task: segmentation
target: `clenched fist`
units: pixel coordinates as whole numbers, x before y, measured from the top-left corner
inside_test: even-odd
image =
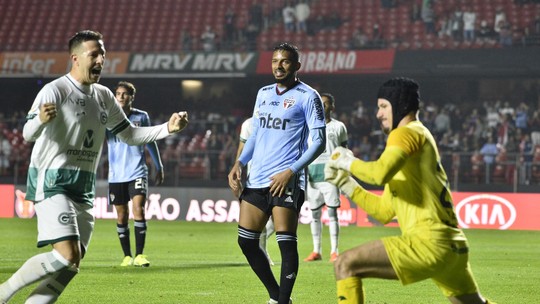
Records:
[[[182,131],[187,125],[189,121],[188,118],[188,114],[186,111],[182,111],[177,113],[173,113],[168,123],[168,129],[169,133],[176,133]]]

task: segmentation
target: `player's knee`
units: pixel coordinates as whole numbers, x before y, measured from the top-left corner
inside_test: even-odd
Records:
[[[351,268],[352,266],[352,261],[346,251],[342,254],[340,254],[334,262],[334,270],[336,278],[337,279],[343,279],[354,275]]]
[[[312,209],[312,215],[313,221],[320,221],[322,214],[321,208],[316,208],[318,209]]]
[[[327,212],[328,212],[329,219],[332,220],[333,220],[337,221],[338,217],[337,209],[333,207],[329,207]]]

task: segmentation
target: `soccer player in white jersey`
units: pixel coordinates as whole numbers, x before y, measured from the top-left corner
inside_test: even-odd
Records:
[[[239,157],[244,147],[245,143],[251,134],[253,130],[253,117],[249,117],[242,123],[240,133],[239,140],[239,144],[237,149],[236,160]],[[270,217],[265,227],[261,233],[260,238],[260,247],[264,252],[268,259],[269,262],[273,267],[274,263],[270,257],[268,253],[267,246],[267,239],[273,234],[274,230],[274,224],[272,218]],[[246,172],[246,176],[249,171],[249,162],[248,162]],[[241,190],[234,194],[239,197]]]
[[[135,128],[129,121],[116,101],[113,93],[106,87],[98,84],[104,64],[105,50],[102,35],[96,31],[84,30],[76,33],[69,41],[71,68],[69,73],[45,85],[38,94],[28,114],[23,133],[25,140],[34,142],[28,174],[26,199],[34,202],[37,218],[38,234],[37,247],[52,245],[52,251],[38,254],[30,258],[6,281],[0,285],[0,303],[7,303],[16,292],[29,285],[41,281],[29,295],[25,303],[54,303],[78,271],[80,262],[87,250],[94,226],[93,207],[96,173],[107,129],[123,141],[136,146],[164,138],[185,128],[188,122],[187,112],[174,113],[168,122],[158,126]]]
[[[322,154],[308,166],[308,179],[307,200],[309,203],[312,214],[312,221],[310,225],[313,242],[313,251],[303,260],[307,262],[322,260],[322,223],[321,219],[323,206],[327,206],[329,222],[329,232],[330,236],[331,252],[329,261],[334,262],[339,254],[338,248],[339,228],[339,221],[337,211],[340,205],[340,197],[339,188],[332,184],[324,180],[324,168],[332,153],[336,147],[347,147],[348,139],[347,129],[343,123],[331,117],[331,113],[335,110],[335,99],[333,95],[328,93],[321,93],[322,100],[325,112],[326,126],[326,148]]]
[[[124,257],[120,266],[133,266],[147,267],[151,264],[143,253],[145,245],[147,230],[145,215],[145,206],[148,188],[148,168],[146,162],[145,145],[156,169],[155,184],[160,185],[164,179],[164,173],[158,147],[156,142],[151,142],[144,145],[136,146],[129,145],[124,143],[109,131],[106,132],[108,146],[109,168],[108,180],[109,184],[109,204],[114,205],[117,213],[117,231]],[[120,81],[115,88],[116,98],[128,118],[134,126],[150,126],[151,124],[148,113],[132,106],[137,90],[131,82]],[[132,256],[128,221],[130,212],[128,204],[132,200],[132,209],[134,221],[135,239],[135,257]]]
[[[253,113],[254,118],[253,133],[248,139],[240,156],[228,175],[230,188],[234,193],[242,187],[242,168],[250,161],[250,168],[245,187],[240,196],[241,203],[238,230],[238,243],[251,267],[266,288],[270,297],[269,303],[286,304],[292,302],[290,298],[297,275],[299,263],[297,239],[298,216],[305,197],[305,170],[309,164],[321,154],[325,147],[326,141],[324,110],[318,92],[297,78],[297,72],[300,68],[298,48],[290,44],[284,43],[274,48],[271,66],[276,83],[262,87],[258,92]],[[260,235],[271,215],[274,221],[276,237],[281,254],[281,263],[280,283],[276,281],[266,257],[259,245]],[[307,141],[309,136],[313,143],[308,148]]]
[[[398,280],[405,285],[428,279],[432,280],[452,304],[493,304],[480,295],[469,262],[469,246],[466,236],[459,227],[453,205],[447,176],[441,162],[436,143],[431,133],[418,119],[420,99],[419,85],[413,79],[398,77],[387,81],[379,88],[377,104],[377,117],[384,133],[388,135],[386,147],[377,161],[364,161],[354,157],[352,151],[341,147],[335,149],[325,167],[325,178],[336,185],[371,216],[383,223],[387,223],[397,216],[401,231],[400,236],[389,236],[363,244],[343,252],[334,263],[337,291],[337,304],[363,304],[365,295],[362,281],[366,278],[376,278]],[[351,175],[362,181],[374,185],[385,185],[382,195],[371,193],[358,184]]]

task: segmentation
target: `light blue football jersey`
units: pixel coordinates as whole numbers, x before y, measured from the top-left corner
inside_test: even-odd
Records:
[[[264,188],[270,185],[272,176],[287,169],[300,158],[307,148],[309,132],[312,129],[325,127],[324,111],[320,96],[315,89],[300,81],[291,88],[278,94],[277,84],[268,85],[260,89],[257,95],[253,116],[258,119],[253,120],[253,133],[249,140],[255,140],[250,169],[247,180],[247,188]],[[296,188],[305,189],[305,170],[300,170],[291,181],[291,189]]]
[[[146,162],[145,145],[133,146],[127,144],[121,141],[109,131],[107,131],[108,154],[109,162],[109,168],[108,181],[111,183],[119,183],[132,181],[138,178],[147,177],[148,173],[148,168]],[[146,126],[151,126],[149,115],[144,111],[133,108],[128,116],[128,118],[135,127]],[[155,165],[159,168],[162,164],[156,142],[146,144]]]

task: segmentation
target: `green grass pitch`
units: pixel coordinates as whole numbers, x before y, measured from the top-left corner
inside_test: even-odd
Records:
[[[147,242],[145,251],[151,263],[149,268],[119,268],[122,257],[114,220],[97,220],[95,232],[87,255],[82,263],[80,273],[68,287],[57,303],[142,304],[161,303],[264,304],[268,299],[266,292],[247,264],[237,245],[237,224],[149,221]],[[471,245],[470,261],[482,294],[500,304],[540,303],[540,231],[517,231],[465,230]],[[293,294],[294,304],[335,304],[335,286],[332,264],[328,261],[329,253],[328,227],[323,230],[323,261],[307,263],[301,260],[311,252],[312,244],[309,225],[301,225],[298,234],[299,238],[300,268]],[[0,282],[4,281],[28,258],[36,253],[50,250],[50,248],[39,249],[35,248],[36,232],[36,220],[0,219]],[[364,282],[368,304],[423,304],[448,303],[432,282],[428,280],[404,287],[398,282],[367,278]],[[400,234],[397,228],[376,227],[372,228],[341,227],[340,250],[345,250],[361,243],[388,235]],[[280,264],[279,251],[273,235],[269,241],[269,253],[276,263],[272,270],[278,275]],[[22,303],[33,287],[28,287],[17,294],[10,303]]]

